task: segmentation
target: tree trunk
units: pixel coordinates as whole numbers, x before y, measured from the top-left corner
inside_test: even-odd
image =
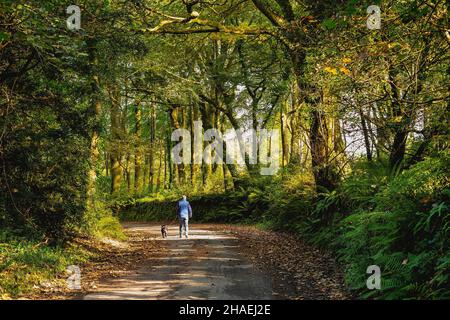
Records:
[[[327,151],[328,137],[326,125],[326,118],[323,111],[314,108],[311,112],[312,123],[310,129],[310,142],[312,165],[313,173],[318,191],[322,191],[322,187],[329,191],[333,190],[337,184],[332,177],[331,166],[328,162],[328,153]]]
[[[143,166],[142,183],[142,187],[143,191],[144,191],[148,190],[149,180],[150,179],[148,179],[150,175],[149,172],[149,157],[148,155],[144,155]]]
[[[98,77],[95,69],[97,65],[96,50],[96,40],[92,39],[87,40],[89,63],[92,66],[90,70],[92,95],[91,100],[91,108],[93,112],[94,124],[92,130],[90,146],[90,166],[88,174],[88,183],[87,190],[88,208],[93,208],[95,204],[96,180],[97,176],[96,169],[99,156],[99,150],[98,145],[101,126],[100,120],[101,112],[101,104],[99,96],[100,90]]]
[[[329,191],[333,190],[336,186],[336,182],[329,163],[328,162],[328,131],[326,117],[324,111],[321,109],[322,95],[315,86],[308,84],[304,78],[305,52],[301,51],[291,51],[290,53],[294,68],[294,72],[296,79],[299,93],[297,106],[301,106],[304,101],[310,105],[310,115],[311,123],[309,135],[312,165],[313,173],[317,191],[323,191],[324,188]]]
[[[139,102],[135,102],[134,108],[135,124],[135,146],[134,169],[134,192],[139,194],[142,190],[142,182],[141,178],[142,168],[142,162],[141,139],[141,124],[142,116],[140,104]]]
[[[199,109],[201,116],[202,123],[204,131],[205,131],[212,128],[213,126],[212,114],[211,109],[208,105],[208,104],[202,101],[199,106]],[[211,165],[210,163],[206,163],[203,158],[201,167],[203,188],[207,187],[208,180],[212,170],[211,169]],[[207,143],[203,142],[202,147],[203,151]]]
[[[155,188],[154,187],[154,154],[155,150],[156,130],[156,112],[155,107],[156,106],[152,105],[150,117],[150,141],[149,162],[149,174],[150,172],[149,181],[149,189],[151,193],[153,193]]]
[[[112,178],[111,187],[111,193],[114,194],[120,191],[121,182],[122,178],[122,168],[120,164],[120,160],[118,156],[116,155],[111,155],[111,180]]]
[[[179,111],[177,106],[172,106],[172,107],[169,111],[169,116],[172,128],[175,130],[181,128],[181,126],[178,119],[179,115]],[[177,179],[178,184],[180,184],[184,182],[185,178],[185,170],[184,163],[179,163],[181,164],[175,164],[175,171]],[[171,141],[171,148],[173,147],[173,143]],[[183,111],[182,114],[183,116]],[[170,135],[169,138],[170,140]]]
[[[406,123],[404,123],[408,120],[404,118],[407,116],[403,114],[401,106],[400,97],[400,93],[398,88],[395,83],[395,76],[392,71],[391,66],[389,66],[388,75],[392,98],[391,106],[394,123],[392,126],[393,127],[394,137],[393,142],[390,149],[389,160],[389,164],[391,169],[395,169],[400,165],[403,160],[406,149],[406,143],[408,132],[406,128]]]
[[[174,178],[173,171],[173,163],[171,155],[172,144],[171,137],[171,130],[170,119],[171,115],[169,110],[168,119],[168,125],[166,131],[166,146],[167,166],[169,177],[168,184],[168,188],[172,190]]]
[[[198,121],[198,109],[193,103],[190,107],[190,124],[191,146],[191,157],[190,172],[190,176],[191,184],[195,189],[196,187],[196,176],[198,164],[194,164],[196,155],[195,153],[194,134],[194,121]]]
[[[289,160],[288,155],[289,157],[288,150],[288,146],[286,134],[285,114],[282,112],[284,112],[283,103],[281,103],[280,106],[280,128],[281,132],[282,152],[282,166],[283,168],[287,165]]]
[[[126,162],[125,171],[125,177],[127,185],[127,189],[128,195],[131,191],[131,176],[130,161],[130,157],[131,157],[129,153],[126,155],[126,159],[125,164]]]
[[[372,161],[372,154],[370,142],[368,129],[366,121],[365,116],[361,107],[359,107],[359,112],[362,130],[363,132],[364,139],[366,151],[366,156],[368,160],[368,161]]]
[[[299,112],[300,106],[303,100],[300,96],[299,87],[299,80],[295,79],[293,83],[291,92],[292,92],[291,106],[290,115],[290,122],[291,134],[289,162],[291,166],[296,166],[300,164],[301,158],[301,151],[299,142],[301,137],[300,132],[300,127],[298,123],[299,119]]]
[[[157,192],[159,192],[161,187],[161,175],[163,159],[163,147],[162,140],[160,140],[159,143],[159,163],[157,179],[157,189],[156,187]]]
[[[111,112],[110,116],[111,124],[111,140],[110,153],[111,175],[111,193],[114,194],[120,191],[121,182],[122,178],[122,167],[120,163],[121,159],[120,148],[116,145],[120,144],[121,134],[121,116],[119,103],[119,92],[116,88],[112,88],[110,98],[111,96]]]

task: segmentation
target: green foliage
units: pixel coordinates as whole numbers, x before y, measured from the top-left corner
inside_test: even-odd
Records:
[[[325,19],[322,23],[323,27],[327,29],[331,30],[336,28],[336,21],[335,21],[331,19]]]
[[[372,204],[368,207],[362,203],[352,208],[353,212],[337,224],[340,236],[334,243],[340,259],[347,267],[347,280],[350,287],[359,291],[363,296],[390,299],[418,298],[429,299],[445,299],[449,297],[448,289],[449,285],[449,230],[450,216],[449,205],[448,156],[443,154],[439,157],[427,159],[397,176],[375,193]],[[372,264],[380,266],[382,273],[382,290],[370,293],[365,287],[365,269]],[[361,188],[361,194],[366,192]]]
[[[63,2],[59,1],[49,1],[43,6],[39,6],[38,2],[30,1],[25,4],[20,3],[0,3],[0,18],[8,25],[8,42],[2,45],[2,57],[1,66],[2,74],[0,103],[1,107],[0,125],[2,132],[0,151],[4,175],[0,179],[0,191],[4,196],[0,197],[6,218],[3,222],[15,230],[32,236],[45,236],[55,241],[66,240],[80,224],[84,210],[89,152],[89,111],[85,99],[77,98],[76,93],[86,93],[86,84],[82,77],[83,71],[78,65],[87,63],[82,41],[78,39],[71,39],[67,33],[48,32],[51,30],[56,31],[63,19],[55,14]],[[41,22],[46,20],[48,25]]]
[[[81,225],[80,231],[87,234],[98,238],[102,238],[104,237],[122,240],[126,239],[124,234],[118,218],[114,216],[112,210],[106,206],[104,202],[96,201],[94,207],[87,210],[83,218]]]

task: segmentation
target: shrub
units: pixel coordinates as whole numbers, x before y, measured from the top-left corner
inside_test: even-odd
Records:
[[[447,175],[448,157],[442,156],[437,158],[429,158],[397,176],[378,191],[374,197],[373,210],[360,206],[339,224],[340,234],[338,242],[338,251],[340,259],[347,267],[347,280],[351,288],[358,290],[365,297],[392,298],[448,298],[449,264],[448,240],[450,216],[448,208],[449,198],[449,183]],[[382,272],[382,290],[370,292],[365,288],[366,268],[370,265],[379,265]]]
[[[126,239],[119,221],[118,217],[114,217],[111,209],[106,206],[103,202],[96,201],[94,207],[89,209],[84,216],[83,221],[82,228],[79,228],[81,232],[100,238],[105,237],[116,239]]]

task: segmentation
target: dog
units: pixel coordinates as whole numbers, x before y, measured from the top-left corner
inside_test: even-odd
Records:
[[[168,233],[168,229],[166,225],[162,225],[161,228],[162,237],[165,238],[167,237]]]

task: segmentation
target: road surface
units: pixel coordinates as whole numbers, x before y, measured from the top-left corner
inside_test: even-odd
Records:
[[[85,300],[104,299],[217,299],[223,300],[236,299],[277,299],[272,292],[271,280],[269,276],[257,270],[241,252],[238,240],[231,235],[199,227],[194,224],[190,226],[190,234],[189,239],[180,239],[175,226],[171,226],[168,238],[162,239],[159,225],[143,224],[126,224],[125,228],[132,232],[147,233],[156,240],[161,241],[161,245],[165,247],[167,254],[161,257],[152,258],[143,262],[130,274],[119,278],[104,280],[98,284],[96,291],[84,296]]]

